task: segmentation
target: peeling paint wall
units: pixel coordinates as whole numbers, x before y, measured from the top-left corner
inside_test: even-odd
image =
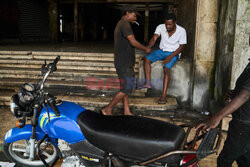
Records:
[[[237,7],[237,1],[233,0],[222,0],[220,3],[220,12],[218,28],[217,42],[218,40],[216,59],[215,85],[214,90],[214,98],[218,101],[222,101],[224,97],[223,97],[228,88],[231,78],[231,70],[233,57],[234,45],[235,28]]]
[[[250,4],[248,0],[222,0],[220,3],[221,8],[220,9],[220,13],[218,29],[218,44],[216,58],[215,84],[214,95],[215,100],[222,102],[225,94],[229,89],[233,89],[235,84],[236,80],[247,64],[250,57],[249,41],[250,27]]]
[[[250,58],[250,48],[249,44],[250,32],[250,4],[249,0],[238,0],[237,12],[235,30],[234,46],[233,61],[230,87],[234,89],[235,82],[238,77],[248,63],[248,59]]]

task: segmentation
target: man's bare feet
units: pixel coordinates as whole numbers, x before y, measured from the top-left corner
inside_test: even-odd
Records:
[[[133,114],[129,111],[124,111],[124,115],[129,115],[134,116],[134,114]]]
[[[151,89],[151,85],[149,84],[144,84],[144,87],[150,89]]]
[[[112,115],[112,114],[111,110],[106,109],[108,108],[103,108],[101,111],[102,114],[105,115]]]
[[[149,84],[144,84],[140,86],[139,85],[138,89],[145,89],[143,88],[151,89],[151,85]]]
[[[167,101],[166,97],[162,97],[158,100],[158,104],[166,104],[167,102]]]

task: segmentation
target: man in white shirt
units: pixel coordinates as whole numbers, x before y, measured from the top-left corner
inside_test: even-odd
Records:
[[[170,70],[173,66],[178,60],[180,56],[182,49],[183,51],[184,46],[187,42],[186,32],[184,28],[176,24],[176,16],[173,14],[168,14],[166,18],[165,19],[165,23],[163,24],[158,25],[155,31],[154,35],[149,42],[148,46],[147,47],[151,48],[155,43],[157,39],[161,36],[161,42],[160,40],[159,50],[155,50],[145,57],[144,61],[144,65],[146,80],[144,87],[149,88],[151,88],[150,79],[151,66],[150,64],[156,61],[160,60],[164,60],[164,73],[163,90],[162,95],[158,102],[160,104],[165,104],[167,101],[166,97],[167,93],[167,90],[170,79]]]

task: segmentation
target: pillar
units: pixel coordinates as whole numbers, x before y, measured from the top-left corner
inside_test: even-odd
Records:
[[[236,80],[248,63],[248,59],[250,58],[250,51],[249,47],[250,43],[249,30],[249,13],[250,5],[249,0],[237,0],[237,7],[236,5],[237,10],[236,19],[235,30],[234,41],[233,62],[232,66],[231,79],[230,88],[233,89],[235,85]]]
[[[197,110],[203,110],[208,108],[209,97],[211,92],[210,91],[210,83],[213,78],[213,73],[212,73],[214,66],[215,57],[216,49],[216,34],[217,30],[218,12],[219,0],[197,0],[196,3],[197,7],[196,14],[196,24],[195,31],[196,29],[195,38],[194,50],[193,69],[193,78],[192,103],[192,107]]]

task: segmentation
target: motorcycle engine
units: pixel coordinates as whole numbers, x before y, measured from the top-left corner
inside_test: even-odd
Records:
[[[64,159],[62,165],[61,163],[61,167],[85,167],[80,161],[80,160],[71,149],[69,146],[69,144],[63,140],[58,139],[58,148],[60,149],[63,159]]]
[[[71,157],[66,157],[68,158],[64,159],[62,165],[61,163],[61,167],[84,167],[86,166],[82,165],[78,157],[76,156],[69,156]]]

